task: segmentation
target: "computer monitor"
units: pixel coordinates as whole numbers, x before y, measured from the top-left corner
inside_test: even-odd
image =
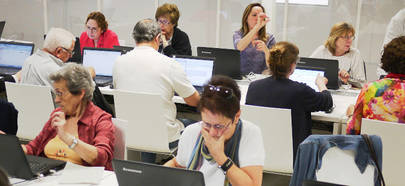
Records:
[[[201,87],[211,79],[213,73],[214,59],[215,58],[200,57],[192,56],[188,56],[174,55],[173,58],[174,59],[182,65],[187,75],[188,80],[189,79],[193,86],[197,87]]]
[[[240,52],[239,50],[231,49],[217,48],[207,47],[197,47],[197,52],[198,56],[209,57],[213,57],[215,58],[214,69],[214,74],[217,75],[217,74],[224,75],[230,77],[234,79],[242,79],[240,68]]]
[[[134,49],[134,47],[128,46],[113,46],[114,49],[118,49],[122,51],[122,54],[125,54],[130,51]]]
[[[34,48],[34,44],[32,43],[26,43],[12,42],[0,41],[0,67],[5,67],[16,68],[21,69],[27,57],[29,57],[33,52]]]
[[[328,80],[327,87],[329,89],[339,89],[338,77],[338,73],[339,67],[338,60],[325,59],[315,58],[311,58],[301,57],[299,61],[297,63],[296,69],[310,69],[324,71],[324,78],[325,76]]]
[[[121,51],[116,49],[99,48],[85,47],[84,46],[83,53],[83,57],[82,62],[83,66],[92,67],[93,67],[95,71],[97,76],[112,76],[113,70],[113,66],[116,59],[121,55]]]
[[[0,21],[0,38],[1,38],[3,30],[4,30],[5,25],[5,21]]]
[[[324,71],[315,69],[306,69],[300,68],[302,69],[295,69],[292,75],[289,77],[291,80],[299,82],[304,83],[316,91],[319,91],[317,85],[316,87],[315,81],[317,77],[318,73],[320,76],[324,76]]]

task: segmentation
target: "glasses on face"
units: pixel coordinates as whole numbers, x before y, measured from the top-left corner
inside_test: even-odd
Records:
[[[205,129],[209,129],[212,128],[218,131],[222,131],[228,128],[231,123],[232,125],[233,121],[231,121],[227,124],[226,125],[216,124],[210,124],[203,121],[202,120],[202,125]]]
[[[166,25],[170,24],[169,20],[165,19],[158,19],[158,23],[164,25]]]
[[[86,29],[91,32],[95,32],[99,29],[96,27],[91,27],[87,26]]]
[[[203,95],[204,94],[209,96],[215,94],[216,94],[224,98],[228,99],[232,98],[233,94],[233,90],[229,88],[221,86],[207,85],[204,89]]]
[[[347,36],[341,36],[339,37],[346,40],[350,40],[349,39],[353,41],[354,39],[355,41],[355,36],[349,36],[345,35]]]
[[[53,92],[55,96],[62,97],[66,94],[65,93],[61,91],[53,89],[52,88],[52,92]]]
[[[61,47],[62,49],[69,53],[70,56],[72,56],[76,53],[73,51],[71,51],[63,47]]]

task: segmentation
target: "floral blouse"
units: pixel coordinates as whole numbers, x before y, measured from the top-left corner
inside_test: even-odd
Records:
[[[364,86],[357,100],[354,110],[352,118],[348,122],[346,130],[347,134],[360,134],[361,128],[361,124],[362,118],[365,118],[392,122],[405,123],[405,79],[395,78],[386,78],[370,83]]]

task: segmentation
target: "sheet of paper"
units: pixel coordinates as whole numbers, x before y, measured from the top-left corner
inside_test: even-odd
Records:
[[[78,183],[81,184],[99,184],[99,182],[103,179],[104,173],[104,167],[87,167],[78,165],[68,162],[65,167],[59,180],[59,183],[64,184]]]

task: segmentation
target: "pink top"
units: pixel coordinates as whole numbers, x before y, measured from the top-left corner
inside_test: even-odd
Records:
[[[118,36],[112,31],[108,29],[103,33],[101,34],[98,41],[97,46],[94,45],[94,40],[89,38],[87,34],[87,32],[83,32],[80,37],[80,44],[81,52],[83,52],[83,48],[86,47],[106,48],[113,48],[113,46],[119,46]]]
[[[90,101],[87,106],[85,112],[82,117],[78,122],[78,135],[80,140],[91,145],[95,146],[97,149],[97,158],[92,166],[104,166],[106,170],[112,170],[112,166],[111,162],[113,158],[114,149],[115,131],[115,127],[111,120],[111,115],[102,110],[96,106]],[[51,123],[51,119],[49,119],[44,126],[42,130],[38,136],[33,140],[29,142],[26,146],[27,154],[39,156],[38,155],[44,156],[44,149],[47,143],[54,138],[57,134],[56,128],[52,127]],[[62,110],[60,108],[56,108],[52,113]],[[83,161],[85,166],[91,166],[89,163]]]

